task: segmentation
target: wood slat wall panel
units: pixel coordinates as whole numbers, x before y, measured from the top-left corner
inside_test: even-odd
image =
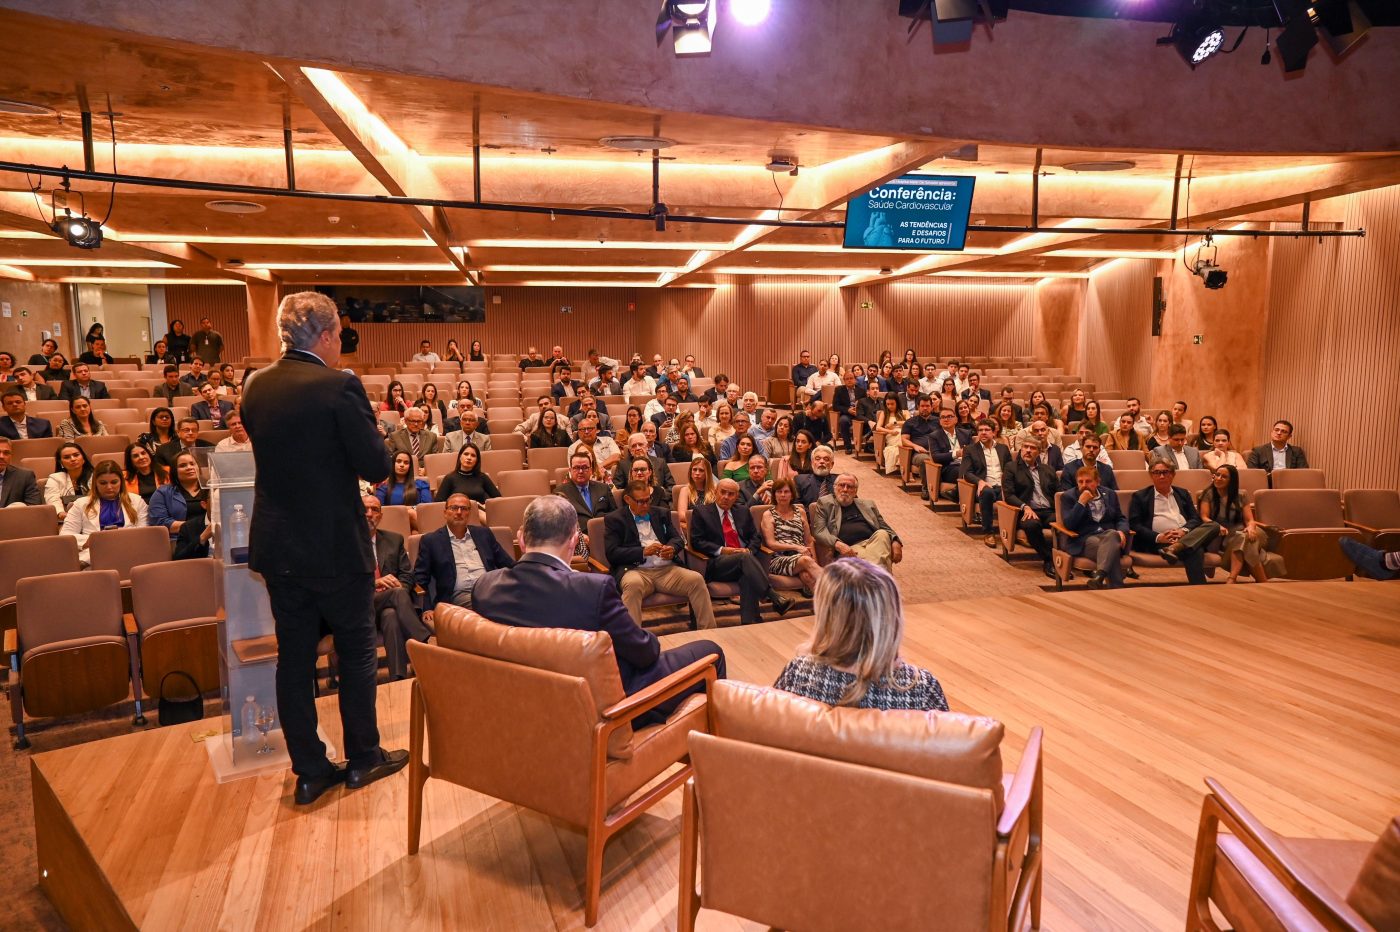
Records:
[[[244,288],[204,285],[166,285],[165,290],[168,321],[181,320],[188,334],[198,330],[201,317],[209,317],[214,328],[224,339],[224,360],[238,361],[249,354],[249,331],[247,294]]]
[[[1400,488],[1400,436],[1389,424],[1400,405],[1400,219],[1400,185],[1347,197],[1345,228],[1366,228],[1365,238],[1272,241],[1271,311],[1265,347],[1263,424],[1284,416],[1296,425],[1295,437],[1308,453],[1310,465],[1325,469],[1329,485],[1344,488]]]
[[[1083,294],[1084,303],[1081,318],[1084,351],[1079,360],[1085,380],[1100,386],[1115,388],[1128,395],[1138,395],[1146,405],[1153,397],[1154,389],[1152,372],[1153,338],[1151,334],[1152,280],[1157,268],[1155,263],[1138,261],[1119,261],[1092,275]]]
[[[74,344],[67,285],[6,279],[0,279],[0,300],[11,305],[11,318],[0,318],[0,349],[14,353],[17,365],[26,365],[30,355],[39,352],[42,341],[41,331],[50,330],[55,321],[62,323],[63,336],[55,337],[61,353],[70,361],[83,351],[82,333],[77,336],[78,352],[73,351]]]

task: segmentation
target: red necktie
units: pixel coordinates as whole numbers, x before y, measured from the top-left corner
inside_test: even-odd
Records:
[[[742,544],[733,524],[731,520],[729,511],[723,512],[722,527],[726,547],[742,549]]]

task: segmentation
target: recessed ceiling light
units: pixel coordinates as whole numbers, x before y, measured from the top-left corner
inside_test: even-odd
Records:
[[[1136,167],[1136,162],[1128,160],[1093,160],[1080,162],[1064,163],[1061,167],[1068,170],[1079,172],[1109,172],[1130,170]]]
[[[225,199],[207,201],[205,205],[208,209],[218,212],[234,214],[250,214],[263,212],[267,209],[264,205],[249,201]]]
[[[666,148],[676,145],[676,141],[667,138],[656,136],[608,136],[600,139],[599,144],[606,148],[628,151],[647,151]]]
[[[52,116],[57,114],[56,109],[44,105],[8,99],[0,98],[0,112],[19,115],[32,116]]]

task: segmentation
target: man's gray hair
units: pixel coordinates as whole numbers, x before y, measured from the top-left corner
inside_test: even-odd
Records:
[[[813,456],[820,453],[834,457],[834,450],[829,446],[825,444],[821,444],[816,446],[815,446],[811,452]]]
[[[579,528],[577,511],[563,496],[546,495],[535,498],[525,509],[521,530],[526,547],[556,547],[566,543]]]
[[[278,311],[278,326],[284,349],[310,349],[324,332],[332,330],[338,325],[340,312],[332,299],[320,293],[307,291],[289,294],[281,301]]]

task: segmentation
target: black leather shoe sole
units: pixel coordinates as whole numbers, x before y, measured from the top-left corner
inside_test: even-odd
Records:
[[[407,765],[409,757],[407,750],[385,751],[385,759],[380,763],[367,768],[361,768],[351,769],[346,772],[345,780],[347,788],[352,789],[362,788],[384,777],[389,776],[401,770]]]
[[[776,613],[781,617],[791,610],[794,604],[794,600],[783,598],[772,599],[772,606]]]
[[[1053,564],[1048,563],[1043,565],[1043,571],[1045,576],[1052,579],[1057,578]]]
[[[298,777],[296,784],[294,798],[296,805],[308,805],[315,802],[328,790],[346,781],[347,777],[347,771],[345,765],[335,765],[332,773],[321,777]]]

